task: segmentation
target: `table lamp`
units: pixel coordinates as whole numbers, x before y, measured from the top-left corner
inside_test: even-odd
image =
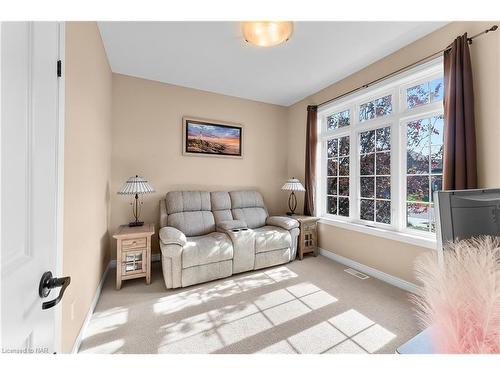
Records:
[[[133,203],[131,203],[134,217],[135,221],[129,223],[129,227],[133,227],[142,226],[145,222],[139,221],[140,209],[143,203],[142,200],[139,203],[139,195],[151,193],[155,191],[148,181],[142,177],[137,175],[134,177],[130,177],[118,192],[118,194],[123,195],[135,195],[135,199]]]
[[[286,182],[281,189],[281,190],[286,191],[291,191],[291,193],[288,200],[288,205],[290,210],[291,211],[286,214],[290,216],[295,214],[295,210],[297,205],[297,200],[295,194],[296,190],[298,192],[303,192],[306,190],[305,189],[299,180],[294,177],[292,177],[292,178],[286,181]]]

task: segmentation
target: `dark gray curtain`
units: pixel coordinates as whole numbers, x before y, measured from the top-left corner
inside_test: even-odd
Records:
[[[445,130],[444,135],[443,184],[443,190],[468,189],[477,188],[476,141],[475,130],[473,82],[472,71],[467,34],[458,37],[444,54],[444,80],[445,84],[444,107]]]
[[[315,199],[316,193],[315,189],[316,175],[316,160],[317,138],[317,106],[307,106],[307,119],[306,142],[305,174],[305,191],[306,189],[304,200],[304,215],[314,216],[315,210]]]

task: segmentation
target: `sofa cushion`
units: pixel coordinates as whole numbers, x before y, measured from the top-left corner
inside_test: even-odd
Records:
[[[246,223],[248,227],[252,229],[257,228],[264,226],[266,222],[267,214],[262,208],[254,207],[256,208],[251,208],[233,209],[232,211],[234,219],[242,221]]]
[[[210,193],[211,207],[214,217],[216,225],[217,224],[221,223],[219,222],[234,220],[231,211],[231,201],[230,196],[228,192],[219,191]]]
[[[202,265],[233,259],[233,247],[230,239],[226,234],[218,232],[214,232],[207,235],[187,238],[187,242],[182,251],[182,268],[185,268]]]
[[[168,215],[167,222],[168,226],[176,228],[182,232],[187,236],[198,236],[207,234],[215,231],[214,215],[209,211],[193,211],[191,212],[179,212]]]
[[[254,229],[255,241],[255,252],[258,253],[276,250],[281,249],[288,248],[292,246],[292,240],[290,232],[284,229],[278,227],[272,226],[263,226],[263,227]]]
[[[211,211],[210,194],[209,192],[201,191],[171,191],[166,194],[166,205],[167,213],[170,214],[181,212],[196,211]]]
[[[264,202],[262,196],[259,192],[255,191],[230,191],[229,194],[231,198],[231,208],[233,209],[255,207],[260,207],[265,209]]]
[[[167,193],[165,198],[167,217],[167,225],[176,228],[182,232],[187,236],[198,236],[207,234],[215,231],[215,223],[213,214],[211,210],[210,193],[203,191],[172,191]]]
[[[262,196],[258,191],[233,191],[229,193],[231,198],[232,212],[233,218],[237,220],[241,220],[246,222],[249,228],[258,228],[264,226],[268,215]]]

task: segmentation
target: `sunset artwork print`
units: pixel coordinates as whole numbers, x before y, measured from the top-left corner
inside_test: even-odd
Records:
[[[241,157],[241,152],[242,130],[241,126],[220,124],[187,119],[184,124],[185,138],[185,153],[189,154],[229,156]]]

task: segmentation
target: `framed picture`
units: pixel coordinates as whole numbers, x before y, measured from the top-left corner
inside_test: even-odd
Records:
[[[241,158],[243,154],[242,152],[243,128],[241,124],[232,123],[188,117],[183,117],[183,155],[208,156],[230,157]]]

